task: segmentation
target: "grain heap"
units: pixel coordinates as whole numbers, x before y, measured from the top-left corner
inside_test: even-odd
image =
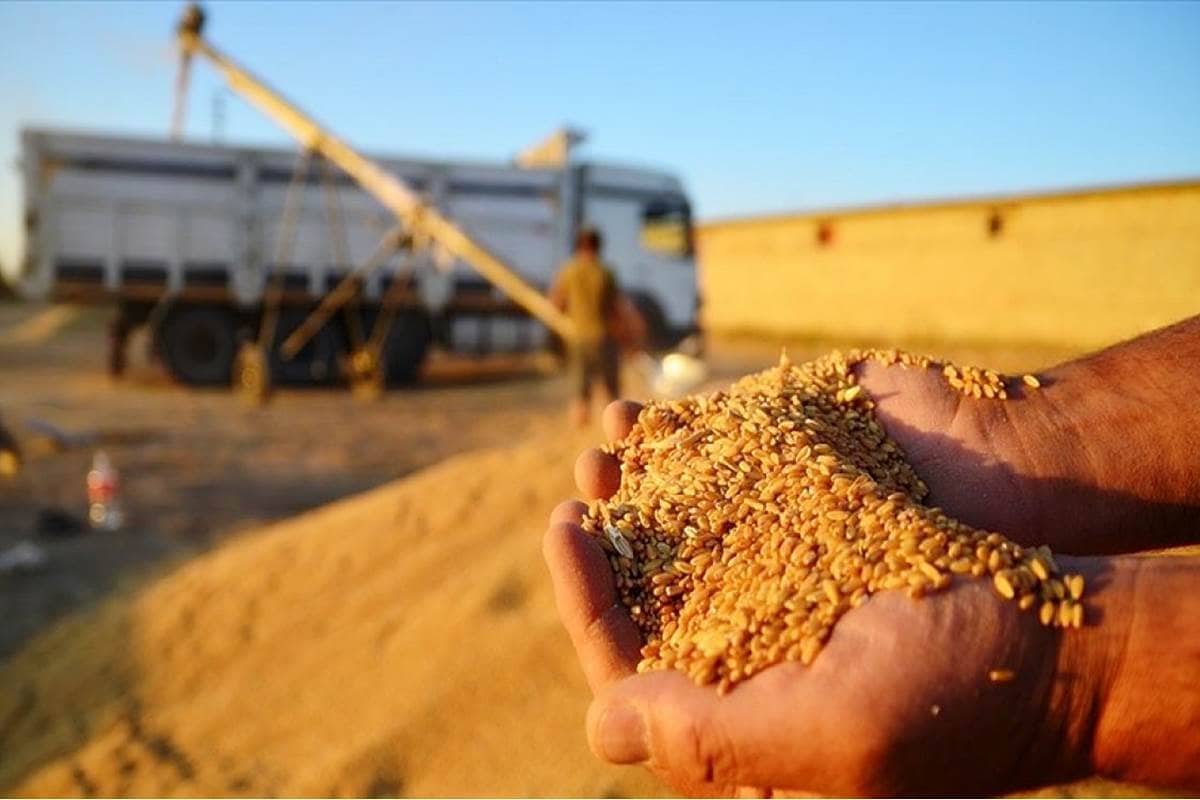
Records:
[[[720,692],[783,659],[812,663],[839,617],[880,590],[904,590],[913,598],[948,588],[955,578],[990,578],[997,592],[1048,625],[1080,627],[1083,623],[1082,576],[1062,576],[1048,548],[1024,548],[995,533],[975,530],[922,503],[929,490],[874,418],[872,398],[857,384],[853,367],[866,359],[921,368],[938,367],[930,359],[893,351],[853,351],[794,366],[784,356],[779,366],[736,382],[727,391],[646,405],[628,436],[606,448],[621,461],[621,486],[612,499],[591,503],[582,526],[604,546],[616,577],[618,594],[645,638],[639,670],[674,668],[685,672],[699,684],[717,683]],[[942,373],[953,388],[975,398],[1005,399],[1017,382],[989,370],[944,365]],[[1024,386],[1034,390],[1038,379],[1024,375]]]

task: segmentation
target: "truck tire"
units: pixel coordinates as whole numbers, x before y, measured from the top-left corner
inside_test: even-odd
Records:
[[[432,338],[432,332],[429,318],[423,314],[412,312],[405,312],[397,315],[385,340],[382,357],[387,384],[392,385],[402,385],[414,383],[427,354]]]
[[[630,299],[640,314],[645,327],[645,341],[647,349],[654,350],[669,347],[672,343],[672,337],[662,310],[655,300],[643,294],[634,293],[630,295]]]
[[[281,385],[328,384],[340,378],[339,359],[343,351],[343,343],[339,333],[332,324],[326,324],[290,359],[284,359],[279,349],[292,331],[298,328],[308,317],[308,311],[295,308],[283,308],[280,313],[273,342],[269,355],[272,382]]]
[[[234,317],[227,309],[207,306],[182,306],[169,312],[160,329],[161,351],[168,369],[177,380],[191,385],[229,385],[231,378],[232,368],[237,348]]]

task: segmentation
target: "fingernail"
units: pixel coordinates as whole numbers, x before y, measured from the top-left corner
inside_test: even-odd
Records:
[[[602,719],[597,735],[597,746],[602,756],[607,760],[616,764],[631,764],[646,761],[649,757],[644,720],[640,712],[628,705],[618,704],[607,709]]]

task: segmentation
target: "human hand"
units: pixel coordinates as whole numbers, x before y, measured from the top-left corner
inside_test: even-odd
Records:
[[[1022,545],[1048,545],[1057,552],[1081,555],[1124,553],[1198,543],[1200,527],[1200,426],[1195,425],[1194,397],[1200,386],[1200,316],[1039,373],[1040,388],[1027,388],[1019,379],[1008,383],[1008,400],[972,399],[951,388],[938,369],[887,367],[869,360],[858,366],[859,381],[875,400],[877,418],[930,488],[929,502],[973,527],[999,531]]]
[[[695,795],[797,790],[836,794],[921,794],[998,792],[1086,774],[1090,769],[1089,728],[1079,722],[1079,709],[1093,707],[1099,687],[1081,677],[1104,671],[1073,670],[1073,681],[1062,680],[1064,664],[1076,658],[1057,634],[998,598],[985,582],[960,582],[947,591],[916,602],[897,592],[883,592],[841,618],[825,648],[810,667],[788,662],[763,671],[721,698],[712,687],[697,687],[682,674],[670,671],[636,674],[641,641],[632,620],[617,601],[608,561],[599,545],[576,525],[584,505],[571,501],[556,508],[544,544],[560,612],[596,696],[588,715],[588,737],[596,754],[614,763],[644,763],[678,791]],[[608,497],[620,483],[619,465],[599,451],[587,451],[576,464],[576,480],[586,497]],[[637,404],[615,403],[604,412],[607,435],[620,439],[636,419]],[[992,670],[1012,670],[1010,682],[990,681]]]
[[[1067,461],[1066,431],[1047,432],[1044,395],[1019,383],[1009,386],[1010,396],[1007,400],[969,398],[949,385],[939,368],[889,366],[868,359],[857,366],[859,381],[874,400],[877,419],[930,489],[926,504],[939,506],[951,516],[977,528],[998,531],[1023,545],[1047,545],[1060,550],[1063,538],[1074,533],[1075,528],[1054,526],[1055,510],[1042,503],[1042,484],[1079,471]]]

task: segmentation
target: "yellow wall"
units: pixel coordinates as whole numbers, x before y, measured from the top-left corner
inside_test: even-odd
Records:
[[[809,336],[868,341],[959,340],[981,342],[1021,342],[1089,346],[1106,344],[1200,312],[1200,182],[1079,193],[716,222],[700,226],[698,241],[705,326],[714,333],[751,333],[787,337]],[[817,228],[825,220],[833,226],[834,241],[824,248],[817,243]],[[998,237],[988,237],[987,220],[998,209],[1005,225]]]

